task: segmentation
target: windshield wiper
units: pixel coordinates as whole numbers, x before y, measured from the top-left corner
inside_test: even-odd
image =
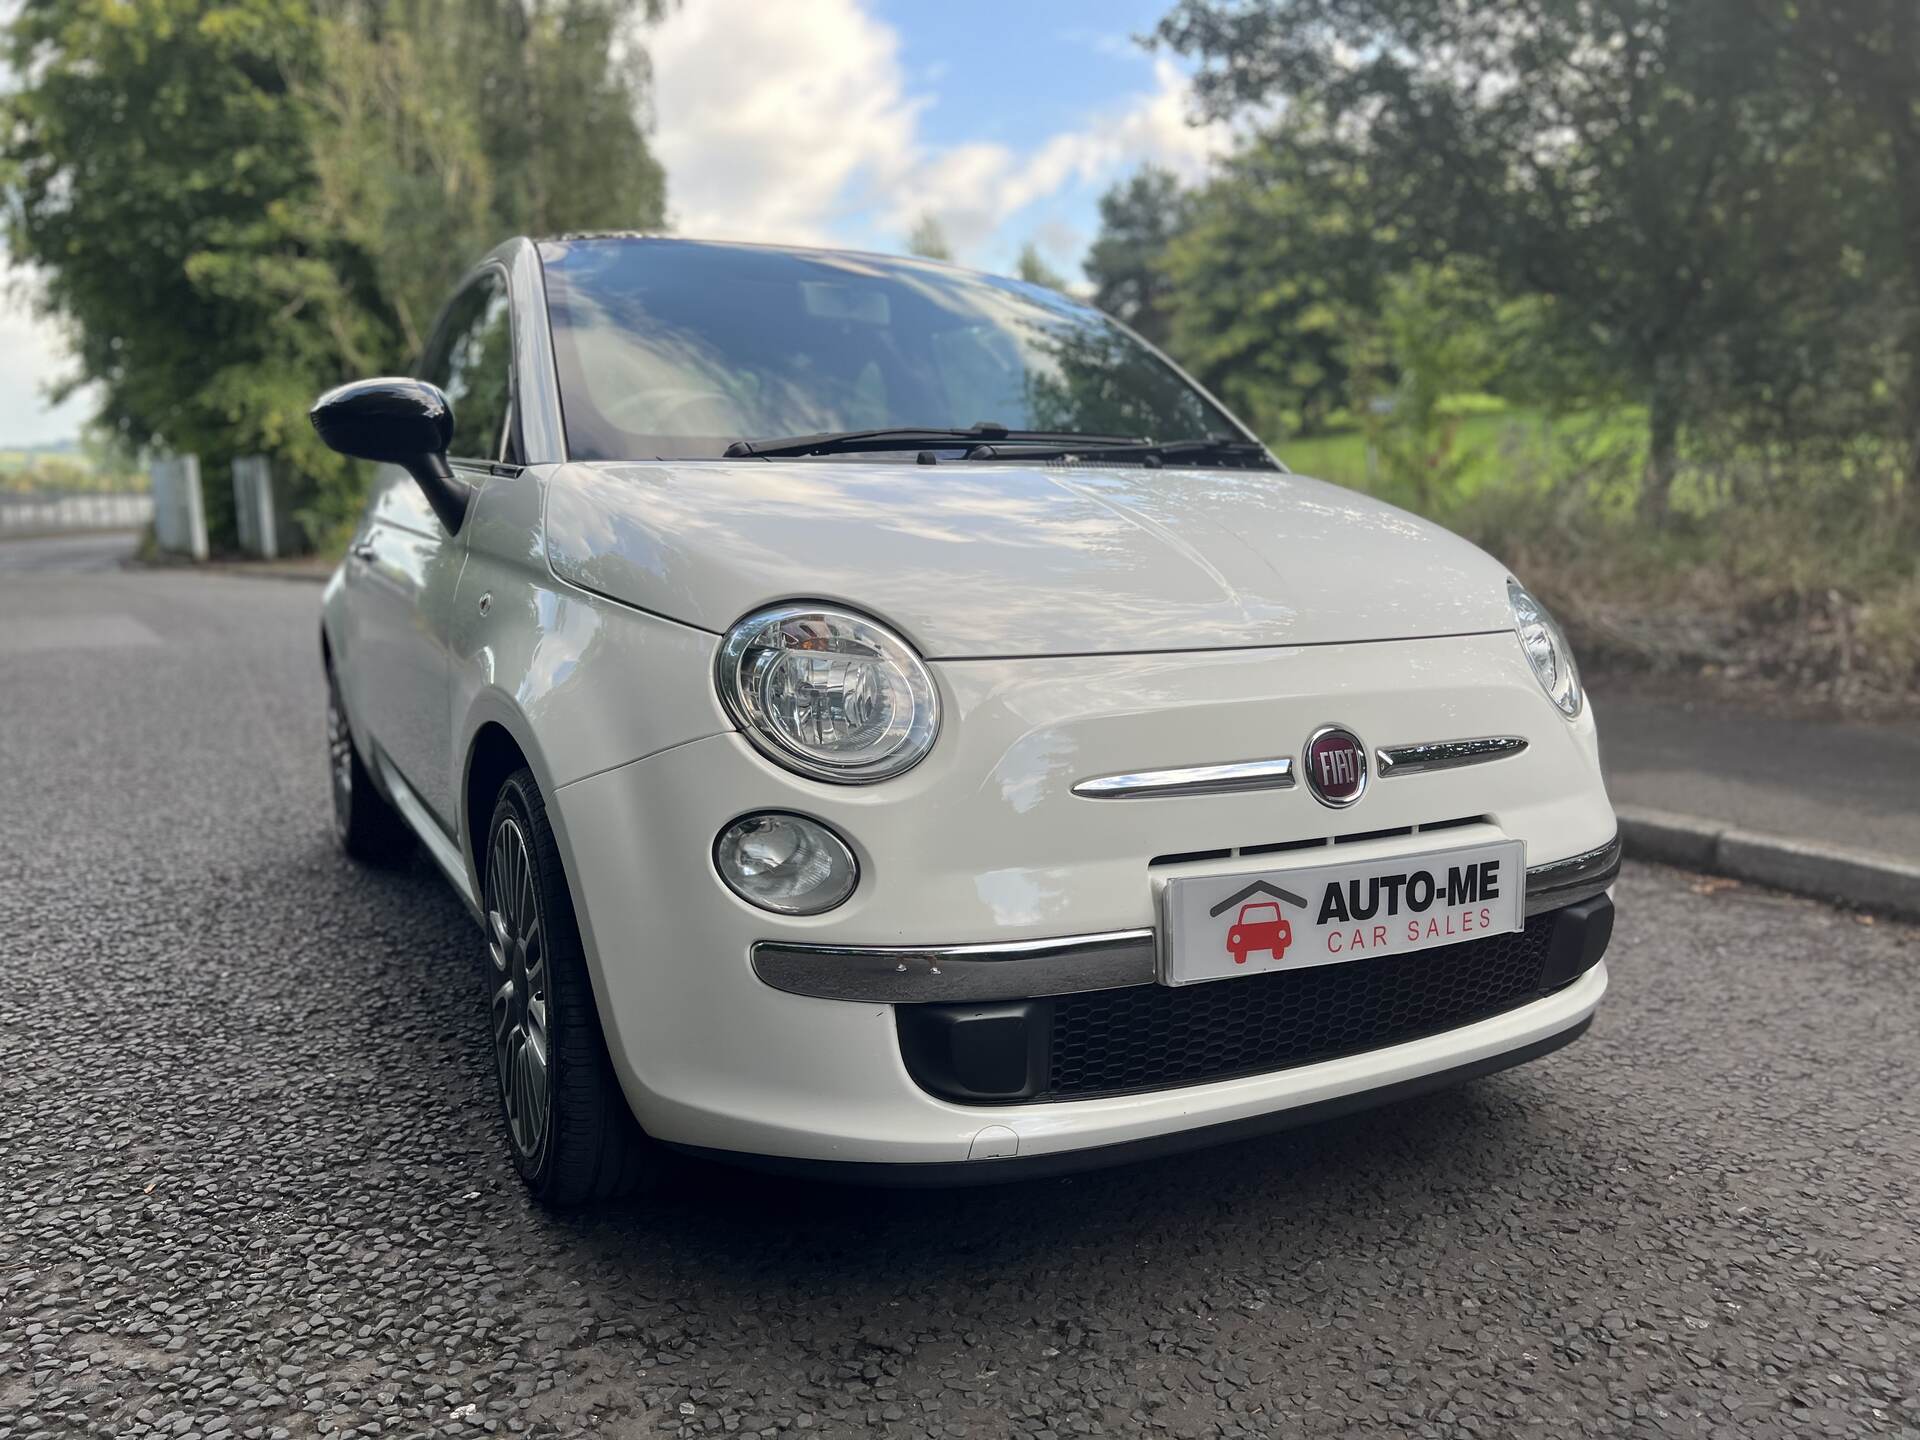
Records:
[[[1280,469],[1261,443],[1236,436],[1221,435],[1164,441],[1145,439],[1083,447],[1067,443],[1038,447],[1041,453],[1072,455],[1080,448],[1096,449],[1100,461],[1117,460],[1135,461],[1149,468],[1173,465],[1202,467]],[[1005,457],[1035,458],[1033,446],[1014,452],[1003,452],[997,445],[989,444],[968,452],[968,460],[988,460]]]
[[[1137,455],[1148,465],[1182,465],[1278,469],[1262,443],[1239,437],[1220,435],[1110,447],[1102,451],[1103,457],[1117,458]]]
[[[1070,449],[1077,446],[1136,447],[1150,443],[1142,436],[1118,436],[1069,432],[1011,430],[989,421],[965,428],[895,428],[834,432],[788,437],[733,441],[722,454],[729,458],[787,458],[868,451],[939,449],[967,449],[988,445],[1037,446],[1050,449]]]

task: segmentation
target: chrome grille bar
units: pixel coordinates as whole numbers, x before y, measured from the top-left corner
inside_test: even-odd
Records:
[[[1084,780],[1073,785],[1073,793],[1084,798],[1115,799],[1205,795],[1288,788],[1294,786],[1293,761],[1289,756],[1268,759],[1117,774]]]
[[[1439,741],[1377,748],[1377,772],[1380,778],[1448,769],[1506,758],[1524,751],[1529,743],[1524,738],[1508,736]]]

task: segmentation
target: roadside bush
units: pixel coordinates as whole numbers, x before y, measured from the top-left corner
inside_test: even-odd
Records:
[[[1519,466],[1428,512],[1499,556],[1561,616],[1589,668],[1659,672],[1685,671],[1741,687],[1765,687],[1807,701],[1865,713],[1911,707],[1920,677],[1920,559],[1905,532],[1904,481],[1896,456],[1868,449],[1811,460],[1748,454],[1683,469],[1673,512],[1655,525],[1637,507],[1638,458],[1629,447],[1559,446],[1552,468]]]
[[[1862,608],[1859,629],[1864,654],[1879,667],[1884,680],[1896,691],[1920,686],[1920,576],[1910,576],[1902,583],[1891,587]]]

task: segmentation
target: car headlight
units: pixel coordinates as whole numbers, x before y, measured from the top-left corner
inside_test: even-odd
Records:
[[[1560,710],[1571,719],[1579,714],[1583,703],[1583,692],[1570,647],[1564,634],[1543,605],[1515,580],[1509,578],[1507,588],[1517,636],[1523,652],[1542,687]]]
[[[919,762],[931,748],[939,723],[937,693],[927,668],[905,641],[879,624],[852,613],[823,606],[785,605],[751,614],[729,630],[719,651],[717,685],[724,707],[750,740],[774,761],[811,778],[838,783],[869,783],[897,776]]]

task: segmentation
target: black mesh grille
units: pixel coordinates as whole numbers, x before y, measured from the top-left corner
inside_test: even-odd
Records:
[[[1061,997],[1052,1002],[1050,1062],[1047,1088],[1036,1099],[1066,1099],[1179,1086],[1287,1068],[1400,1043],[1447,1030],[1523,1004],[1541,994],[1542,968],[1552,930],[1552,916],[1540,916],[1523,931],[1407,955],[1335,964],[1176,988],[1149,985]]]

